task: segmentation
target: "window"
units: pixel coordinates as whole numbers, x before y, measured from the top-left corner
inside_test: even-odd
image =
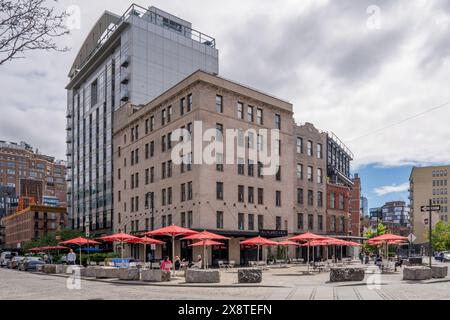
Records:
[[[166,109],[163,109],[161,112],[161,125],[165,125],[166,119]]]
[[[341,192],[339,195],[339,210],[344,210],[344,196]]]
[[[150,121],[150,131],[153,131],[155,122],[154,116],[151,116]]]
[[[216,182],[216,199],[219,200],[223,200],[224,197],[223,192],[223,182]]]
[[[172,106],[169,106],[167,109],[167,122],[170,122],[172,118]]]
[[[161,198],[161,203],[164,207],[166,204],[166,189],[162,189],[161,192],[162,197]]]
[[[313,190],[308,190],[308,206],[313,206]]]
[[[254,121],[253,107],[251,106],[247,106],[247,121],[252,122]]]
[[[240,230],[244,230],[245,228],[244,224],[245,224],[244,218],[244,214],[242,213],[238,213],[238,229]]]
[[[258,178],[263,178],[262,171],[263,167],[263,163],[258,161],[257,168],[258,174]]]
[[[149,159],[149,153],[150,155],[149,149],[149,145],[147,142],[145,145],[145,159]]]
[[[164,152],[165,152],[166,146],[166,137],[164,134],[161,138],[161,151]]]
[[[321,183],[319,184],[323,183],[323,177],[322,173],[323,173],[321,168],[318,168],[317,171],[317,183]]]
[[[254,133],[250,131],[248,133],[248,141],[247,139],[248,143],[247,146],[249,149],[253,149],[254,147]]]
[[[154,181],[154,167],[151,167],[150,170],[150,183],[153,183]]]
[[[311,181],[312,183],[313,179],[313,168],[312,166],[308,166],[307,172],[308,180],[309,181]]]
[[[238,174],[240,175],[244,175],[244,159],[242,158],[238,158],[237,164],[238,170]]]
[[[161,165],[161,179],[165,179],[166,175],[166,162],[163,162]]]
[[[318,215],[318,229],[319,231],[323,231],[323,217],[322,215]]]
[[[164,214],[162,217],[162,227],[166,227],[167,226],[166,223],[166,217]]]
[[[150,157],[153,157],[154,155],[154,141],[151,141],[150,144]]]
[[[339,230],[340,232],[344,232],[345,219],[342,215],[342,217],[340,217],[339,222]]]
[[[276,191],[275,203],[277,207],[281,207],[281,191]]]
[[[317,148],[316,153],[317,151],[317,157],[318,159],[322,159],[323,155],[322,150],[322,144],[317,144]]]
[[[298,180],[299,179],[303,179],[303,165],[298,163],[297,165],[297,169],[296,171]]]
[[[187,198],[188,200],[192,200],[193,196],[193,193],[192,182],[188,182],[187,185],[188,190],[187,194]]]
[[[188,226],[186,227],[190,228],[192,227],[193,221],[193,213],[192,211],[188,211]]]
[[[149,132],[150,127],[150,123],[149,119],[146,119],[145,122],[145,134],[148,134]]]
[[[247,171],[248,176],[254,176],[254,161],[252,160],[248,160],[248,173]]]
[[[254,230],[254,214],[248,214],[248,230]]]
[[[259,205],[263,205],[264,203],[264,189],[262,188],[258,188],[258,203]]]
[[[223,153],[216,153],[216,171],[223,172],[224,168],[223,163]]]
[[[216,123],[216,140],[219,141],[223,141],[223,125],[219,123]]]
[[[242,119],[244,118],[243,113],[243,107],[244,107],[243,103],[239,102],[237,104],[237,115],[238,119]]]
[[[169,160],[167,163],[167,176],[169,179],[172,175],[172,160]]]
[[[257,124],[259,125],[263,125],[263,110],[260,108],[258,108],[257,111]]]
[[[281,181],[281,166],[277,165],[276,177],[276,181]]]
[[[258,215],[258,230],[263,230],[264,228],[264,216],[262,215]]]
[[[238,136],[237,138],[238,142],[238,146],[243,148],[244,146],[244,133],[242,129],[238,129]]]
[[[330,227],[331,231],[335,232],[336,230],[336,216],[331,216],[330,223]]]
[[[180,99],[180,115],[184,115],[185,107],[185,99],[184,97]]]
[[[330,194],[330,201],[329,205],[331,209],[335,209],[335,194],[336,193],[332,192]]]
[[[297,204],[302,205],[303,205],[304,202],[303,197],[304,199],[303,193],[303,189],[301,188],[297,188]]]
[[[275,114],[275,128],[279,130],[281,130],[281,116],[279,114]]]
[[[223,211],[217,211],[216,214],[216,228],[219,229],[223,229],[224,225],[223,224],[223,217],[224,219]]]
[[[94,80],[91,84],[91,107],[93,107],[96,103],[97,105],[98,99],[98,84],[97,80]]]
[[[318,191],[317,196],[317,206],[319,207],[323,207],[323,193],[322,191]]]
[[[185,212],[181,212],[180,216],[181,215],[180,219],[181,221],[181,227],[186,227],[186,214]]]
[[[240,185],[238,187],[238,202],[244,202],[244,186]]]
[[[296,152],[300,154],[303,153],[303,139],[301,137],[297,137],[296,146]]]
[[[308,157],[309,156],[312,156],[312,141],[310,140],[308,140],[308,143],[306,148],[307,152]]]
[[[264,147],[263,136],[258,134],[257,137],[257,150],[259,151],[263,151]]]
[[[281,224],[282,220],[280,216],[276,216],[276,230],[281,230]]]
[[[180,197],[181,202],[184,202],[186,199],[186,187],[185,189],[186,184],[184,183],[181,184],[181,190]]]
[[[281,140],[279,139],[275,139],[274,144],[275,144],[274,147],[274,154],[280,156],[281,154]]]
[[[169,187],[167,190],[167,201],[168,205],[171,205],[172,203],[172,187]]]
[[[172,132],[168,133],[167,138],[167,148],[169,151],[172,147],[172,133],[170,133]]]
[[[253,204],[254,202],[254,187],[248,187],[248,203],[249,203]]]
[[[223,97],[219,95],[216,95],[216,112],[219,113],[223,113]]]
[[[314,216],[312,214],[308,214],[308,230],[313,230],[314,228]]]
[[[136,149],[135,152],[135,164],[138,164],[139,162],[139,149]]]
[[[303,214],[301,213],[297,213],[297,229],[303,229],[304,227],[303,218]]]
[[[187,112],[190,112],[192,109],[193,105],[193,101],[192,94],[189,94],[187,98],[188,102],[187,100]]]

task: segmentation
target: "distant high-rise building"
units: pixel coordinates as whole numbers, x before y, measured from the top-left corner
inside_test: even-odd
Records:
[[[67,120],[68,200],[69,223],[72,228],[83,230],[87,224],[94,235],[112,232],[113,210],[113,174],[114,170],[113,155],[118,152],[113,143],[113,113],[125,103],[129,102],[136,106],[144,105],[198,69],[217,74],[219,70],[215,39],[193,29],[190,23],[154,7],[145,8],[134,4],[121,16],[106,11],[99,19],[88,34],[75,59],[69,73],[69,82],[67,86]]]
[[[417,244],[428,242],[428,227],[425,223],[425,219],[428,219],[428,213],[421,212],[421,206],[427,206],[431,198],[432,205],[441,205],[441,211],[432,213],[432,225],[434,225],[439,221],[447,222],[449,218],[448,201],[449,197],[448,192],[448,182],[450,169],[450,165],[445,166],[413,167],[410,177],[410,182],[409,197],[414,235],[417,237],[416,242]]]
[[[368,200],[367,197],[363,196],[361,196],[361,210],[364,218],[370,217],[369,216]]]

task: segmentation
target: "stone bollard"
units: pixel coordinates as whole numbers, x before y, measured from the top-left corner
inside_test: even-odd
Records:
[[[187,269],[185,274],[185,278],[187,283],[219,283],[220,281],[220,273],[218,270],[214,270],[192,269]]]
[[[162,270],[156,269],[145,269],[141,270],[141,279],[142,281],[151,282],[163,282],[170,281],[170,272]]]
[[[118,268],[102,267],[98,267],[96,268],[95,269],[95,277],[99,279],[109,278],[119,278],[119,270]]]
[[[448,274],[448,267],[444,265],[432,265],[432,278],[446,278]]]
[[[135,268],[120,268],[119,271],[119,280],[140,280],[140,274],[139,269]]]
[[[429,267],[421,266],[405,266],[403,269],[403,280],[416,280],[414,281],[421,280],[425,280],[430,279],[432,275],[432,271]]]
[[[238,269],[238,283],[261,283],[262,281],[262,270],[258,268],[246,268],[244,269]]]
[[[330,270],[330,282],[334,282],[355,281],[363,281],[364,279],[365,273],[365,269],[360,267],[332,267]]]

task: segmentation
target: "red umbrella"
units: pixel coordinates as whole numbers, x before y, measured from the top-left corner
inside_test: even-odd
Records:
[[[174,225],[173,225],[165,227],[144,233],[145,235],[156,236],[167,236],[171,237],[172,249],[172,258],[174,261],[175,255],[175,245],[174,243],[177,236],[187,235],[191,235],[199,232],[192,230]],[[175,273],[175,263],[172,263],[173,273]]]
[[[134,236],[124,233],[119,233],[111,235],[110,235],[99,238],[98,239],[103,241],[114,242],[120,242],[121,244],[121,257],[123,260],[123,242],[127,242],[132,240],[136,240],[139,239],[138,237]]]
[[[205,230],[201,232],[190,235],[183,238],[180,240],[228,240],[229,238],[224,236],[212,233]],[[204,267],[206,268],[207,266],[206,251],[206,244],[203,248],[203,255],[205,259]]]
[[[409,239],[406,237],[401,236],[392,234],[384,234],[370,239],[370,241],[391,241],[402,240],[404,241]]]
[[[223,243],[211,240],[204,240],[188,245],[193,247],[200,246],[208,246],[219,245],[223,245]]]
[[[262,246],[271,246],[278,245],[278,242],[272,241],[267,239],[260,236],[258,236],[253,238],[245,240],[240,242],[241,245],[248,245],[257,246],[257,262],[259,262],[259,247]]]
[[[278,245],[287,246],[299,246],[299,243],[287,240],[279,242],[278,241]]]
[[[72,239],[61,242],[60,243],[60,244],[71,245],[76,245],[80,246],[80,266],[81,264],[81,246],[84,245],[96,244],[100,244],[99,242],[81,237],[77,237],[77,238]]]
[[[138,244],[144,244],[144,262],[145,264],[146,254],[146,245],[149,244],[160,244],[161,246],[165,242],[148,237],[143,237],[141,238],[134,239],[127,241],[127,243]]]
[[[308,243],[307,258],[308,264],[307,262],[308,271],[309,269],[309,243],[314,240],[322,240],[329,239],[328,237],[314,234],[309,232],[308,232],[290,238],[287,240],[296,241],[305,241]]]

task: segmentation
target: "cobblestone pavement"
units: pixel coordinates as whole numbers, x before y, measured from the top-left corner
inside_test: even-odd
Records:
[[[221,271],[221,284],[213,286],[203,285],[193,286],[184,283],[184,279],[180,276],[173,282],[158,285],[136,282],[132,283],[115,280],[104,281],[81,279],[81,289],[67,289],[67,277],[62,275],[48,275],[4,269],[0,269],[0,300],[13,299],[129,299],[135,300],[144,299],[248,299],[256,300],[275,299],[302,300],[370,300],[443,299],[450,300],[450,277],[415,283],[401,280],[401,272],[389,275],[382,275],[380,285],[375,287],[367,286],[366,281],[346,283],[329,283],[329,273],[324,273],[313,275],[301,275],[299,266],[282,269],[271,269],[264,272],[262,285],[253,286],[237,284],[237,271]]]

